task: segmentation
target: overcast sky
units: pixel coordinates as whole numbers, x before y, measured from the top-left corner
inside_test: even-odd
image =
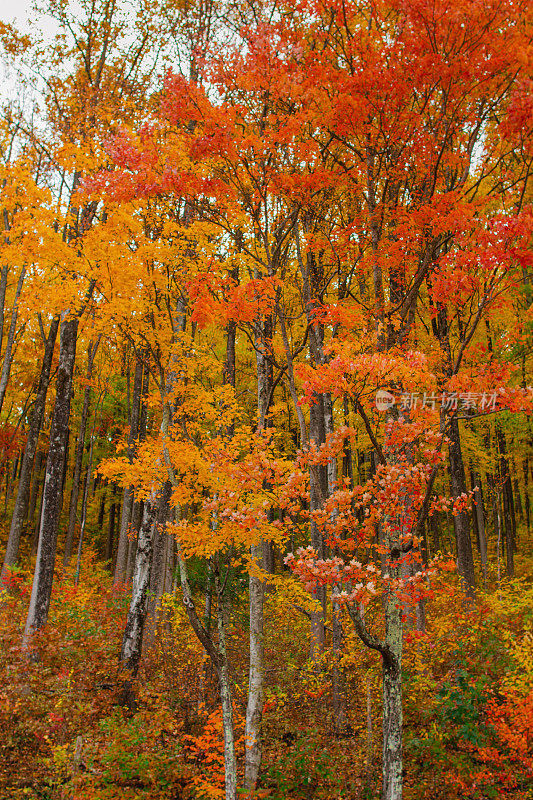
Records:
[[[20,27],[23,23],[26,28],[27,22],[27,12],[29,11],[31,4],[31,0],[1,0],[0,5],[0,19],[4,22],[12,23],[16,22]]]
[[[34,0],[0,0],[0,22],[14,24],[18,30],[24,33],[39,33],[52,34],[55,29],[55,23],[51,19],[47,21],[40,14],[39,25],[41,30],[36,30],[35,25],[36,13],[31,11]],[[5,101],[20,98],[20,91],[15,72],[11,68],[3,59],[0,52],[0,105]]]
[[[31,32],[36,33],[34,24],[31,20],[36,18],[36,13],[32,11],[33,0],[0,0],[0,19],[2,22],[14,24],[17,28],[23,32]],[[53,20],[49,20],[44,26],[42,30],[48,33],[53,32],[54,28]],[[40,18],[39,24],[43,27],[43,16],[39,14]]]

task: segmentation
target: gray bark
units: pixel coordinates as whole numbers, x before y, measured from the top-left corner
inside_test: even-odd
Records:
[[[332,679],[332,698],[333,714],[335,730],[339,733],[344,729],[346,714],[346,683],[343,670],[339,666],[339,661],[344,645],[344,632],[342,622],[341,610],[335,598],[336,592],[335,587],[332,593],[332,642],[333,656]]]
[[[143,635],[147,612],[151,576],[153,549],[156,527],[166,517],[167,505],[164,492],[160,492],[159,487],[154,484],[148,498],[144,501],[142,522],[138,537],[132,585],[132,594],[125,629],[123,636],[119,663],[125,674],[120,700],[121,704],[136,709],[134,682],[137,675],[142,649]],[[166,436],[168,432],[170,409],[165,402],[161,431],[162,435]]]
[[[372,708],[372,679],[370,675],[367,675],[366,682],[366,750],[365,771],[368,779],[371,775],[373,753],[374,748],[373,743],[373,731]]]
[[[106,539],[105,560],[109,562],[109,570],[112,571],[113,550],[114,544],[115,522],[116,508],[116,504],[113,500],[110,505],[107,535]]]
[[[262,724],[264,693],[264,595],[265,589],[264,584],[257,576],[249,575],[249,682],[246,715],[245,738],[245,772],[244,787],[248,790],[254,789],[258,778],[262,757]],[[261,565],[262,548],[259,544],[251,548],[251,556]]]
[[[114,584],[123,583],[126,578],[129,543],[128,536],[132,514],[134,498],[132,486],[124,487],[120,528],[114,577]],[[131,463],[135,450],[135,440],[138,435],[142,386],[143,365],[141,359],[137,357],[135,369],[131,415],[127,454]]]
[[[454,524],[457,548],[458,572],[462,579],[465,592],[468,596],[473,597],[475,590],[475,577],[471,538],[470,537],[470,523],[467,510],[463,510],[454,515]],[[448,436],[449,440],[449,468],[451,492],[454,499],[467,492],[466,477],[460,442],[459,425],[457,419],[454,415],[450,420],[450,424]]]
[[[81,561],[83,544],[86,524],[88,496],[89,484],[92,470],[94,435],[94,426],[91,437],[89,458],[85,475],[83,489],[79,539],[78,544],[75,577],[75,585],[78,585],[81,571]]]
[[[385,642],[388,647],[389,652],[383,659],[383,756],[382,771],[383,775],[382,800],[401,800],[403,789],[403,776],[402,732],[403,722],[401,661],[402,657],[402,625],[399,604],[393,595],[386,600],[386,629]]]
[[[218,569],[215,578],[215,583],[218,600],[218,608],[217,613],[219,640],[216,645],[209,631],[201,622],[196,611],[189,584],[187,565],[182,556],[178,542],[177,547],[177,559],[184,605],[192,628],[214,667],[218,677],[223,717],[225,773],[225,800],[236,800],[237,780],[237,769],[235,753],[231,682],[227,661],[227,656],[225,638],[225,615],[223,591],[225,580],[221,586]],[[171,481],[175,486],[176,478],[167,452],[166,458],[169,475]]]
[[[18,470],[20,457],[17,454],[13,460],[11,469],[8,473],[9,477],[6,492],[5,503],[12,498]],[[6,511],[6,507],[4,510],[4,516]]]
[[[75,577],[75,584],[78,586],[81,568],[81,560],[84,537],[86,525],[89,487],[93,470],[93,452],[95,437],[95,431],[97,423],[97,412],[104,393],[102,392],[97,402],[94,415],[94,419],[90,437],[89,456],[85,476],[83,489],[81,515],[80,530],[77,553],[77,559]],[[93,360],[98,345],[98,341],[93,350]]]
[[[321,265],[315,253],[309,252],[304,259],[301,252],[299,231],[296,227],[295,232],[296,251],[302,282],[303,296],[309,332],[309,350],[311,358],[317,366],[326,363],[323,345],[323,327],[316,322],[315,311],[319,301],[321,287],[320,283],[323,277]],[[309,440],[318,447],[325,442],[327,420],[331,412],[331,396],[314,393],[309,414]],[[311,641],[310,658],[323,649],[325,642],[325,621],[326,593],[323,587],[317,586],[313,595],[322,608],[319,612],[313,612],[311,616]],[[321,465],[314,464],[309,466],[310,488],[310,512],[318,510],[323,506],[328,490],[328,466],[325,470]],[[322,535],[315,523],[311,520],[311,543],[320,558],[324,558],[325,550]],[[332,426],[332,417],[328,424]]]
[[[383,734],[382,769],[382,800],[401,800],[403,795],[403,752],[402,745],[403,723],[402,692],[402,660],[403,638],[402,605],[391,588],[384,598],[385,626],[384,646],[381,650],[382,659],[383,693]],[[396,581],[401,576],[405,566],[397,561],[402,554],[399,532],[403,530],[404,523],[401,519],[385,517],[382,532],[384,542],[387,546],[389,564],[384,567]],[[402,499],[402,505],[407,510],[411,504],[411,498],[405,494]],[[396,458],[395,450],[391,450],[386,456],[392,464]],[[395,419],[395,410],[390,415]]]
[[[37,504],[37,500],[39,496],[40,486],[40,476],[42,467],[46,460],[46,456],[38,449],[35,458],[29,501],[28,513],[27,517],[28,521],[28,527],[31,527],[35,516],[35,511]]]
[[[215,584],[218,601],[217,616],[219,640],[215,643],[208,628],[200,621],[190,589],[187,565],[181,554],[179,543],[177,543],[177,558],[183,601],[191,626],[209,658],[217,673],[223,716],[224,750],[225,770],[225,800],[236,800],[237,784],[237,768],[235,752],[231,683],[227,660],[226,643],[226,627],[224,600],[224,588],[226,581],[220,582],[217,563],[215,578]],[[174,473],[168,452],[164,452],[168,472],[172,485],[176,485],[176,477]]]
[[[522,464],[524,477],[524,504],[526,520],[526,524],[528,532],[530,531],[530,511],[529,488],[529,474],[528,455],[524,459]]]
[[[20,273],[15,293],[11,314],[10,324],[3,361],[2,370],[0,374],[0,411],[1,413],[4,401],[12,363],[13,353],[13,348],[15,339],[18,314],[18,304],[27,268],[23,266]]]
[[[516,507],[516,511],[518,515],[520,522],[524,522],[524,515],[520,487],[518,479],[516,476],[516,466],[513,462],[513,468],[515,475],[512,481],[513,491],[513,495]]]
[[[470,529],[470,522],[468,512],[464,510],[453,516],[457,553],[458,572],[462,579],[463,587],[466,595],[471,598],[475,595],[475,576]],[[464,462],[461,447],[459,425],[456,414],[452,412],[448,414],[449,426],[448,432],[449,446],[449,470],[451,493],[455,500],[467,491],[466,476]],[[448,377],[452,377],[457,366],[457,360],[452,359],[450,343],[450,329],[446,307],[438,303],[436,318],[431,321],[434,333],[439,340],[445,362],[445,370]]]
[[[29,608],[23,640],[23,647],[28,648],[32,634],[46,624],[52,588],[55,562],[57,538],[63,495],[62,479],[68,436],[68,427],[79,318],[63,318],[61,325],[60,346],[56,398],[51,428],[50,444],[46,467],[36,564]]]
[[[139,534],[140,528],[142,523],[143,507],[142,501],[134,501],[133,504],[128,540],[128,549],[126,571],[125,579],[128,584],[132,580]]]
[[[473,472],[473,478],[475,490],[474,492],[475,510],[475,515],[477,523],[477,528],[480,556],[484,585],[486,590],[487,574],[487,545],[485,525],[485,517],[483,503],[483,498],[481,488],[481,477],[479,473]]]
[[[499,423],[496,423],[496,436],[500,458],[500,475],[502,487],[503,511],[503,517],[505,533],[506,559],[506,571],[508,577],[514,577],[514,554],[516,547],[516,538],[515,536],[516,524],[514,517],[514,504],[505,437]]]
[[[77,443],[69,511],[69,519],[63,557],[63,565],[67,567],[71,560],[77,514],[85,438],[91,396],[92,390],[89,384],[85,389]],[[88,360],[86,377],[89,382],[91,380],[94,361],[100,340],[99,339],[94,343],[90,343],[88,351]]]
[[[43,358],[40,377],[25,449],[22,461],[21,471],[11,523],[6,552],[2,569],[2,582],[6,570],[14,565],[18,557],[21,536],[28,509],[30,497],[30,479],[40,432],[43,422],[46,399],[49,383],[53,354],[60,320],[56,317],[52,321],[46,343]],[[36,494],[34,491],[30,520],[32,519],[35,506]],[[38,476],[36,475],[34,483],[38,484]]]
[[[226,648],[226,639],[223,597],[217,579],[218,608],[217,615],[219,640],[218,645],[220,656],[219,681],[221,702],[222,706],[225,766],[225,800],[237,800],[237,765],[235,753],[234,730],[231,683],[228,667]]]
[[[250,574],[249,579],[249,680],[245,732],[245,765],[244,788],[249,791],[255,789],[262,760],[262,746],[261,737],[264,688],[264,602],[265,585],[257,576]],[[267,416],[271,401],[273,381],[272,361],[269,355],[269,351],[272,345],[272,318],[257,320],[255,334],[258,396],[258,430],[263,431],[267,424]],[[263,566],[263,550],[266,543],[261,542],[251,547],[251,557],[258,565]],[[234,344],[232,349],[234,357]]]
[[[125,630],[123,636],[119,661],[126,674],[121,695],[119,700],[120,704],[135,709],[136,703],[133,683],[137,675],[142,649],[143,633],[147,607],[151,570],[153,539],[157,522],[155,510],[156,500],[156,493],[154,489],[145,503],[142,523],[138,542],[132,588],[132,595]]]
[[[8,272],[8,266],[6,262],[2,266],[0,277],[0,352],[3,344],[5,310],[5,300],[7,288]],[[4,212],[4,222],[6,225],[6,212]]]
[[[97,526],[100,531],[103,527],[105,515],[105,502],[106,504],[105,488],[100,499],[100,503],[98,515]]]
[[[37,552],[39,538],[40,524],[42,514],[42,510],[44,493],[44,482],[46,475],[46,458],[45,461],[45,468],[42,480],[43,486],[38,485],[36,492],[36,498],[39,497],[39,509],[35,526],[33,531],[31,551],[32,556],[36,556]],[[39,475],[39,483],[41,483]]]
[[[336,592],[332,591],[332,637],[333,659],[332,679],[334,724],[337,731],[341,731],[343,727],[346,713],[346,690],[343,672],[339,667],[339,662],[344,643],[344,635],[341,611],[339,606],[335,599]],[[324,418],[324,435],[325,439],[334,432],[333,404],[330,393],[323,393],[322,399]],[[337,459],[329,458],[326,467],[326,494],[329,498],[335,490],[337,482]],[[321,346],[321,357],[325,362],[325,356]],[[331,514],[331,521],[335,519],[336,513]]]
[[[168,520],[170,509],[169,504],[172,487],[171,482],[167,480],[163,488],[161,502],[163,506],[160,513],[160,523],[157,527],[154,539],[151,578],[150,583],[150,593],[147,612],[150,620],[149,633],[150,642],[154,640],[157,623],[157,617],[161,598],[166,590],[169,553],[169,543],[170,537],[164,524]]]
[[[382,657],[383,699],[382,783],[382,800],[402,800],[403,788],[403,758],[402,737],[403,723],[401,666],[403,642],[403,626],[401,618],[401,604],[393,592],[389,592],[388,596],[384,599],[385,621],[385,636],[382,640],[370,633],[366,628],[360,609],[355,605],[347,606],[357,634],[365,646],[379,652]],[[400,576],[400,571],[391,561],[390,571],[396,579]]]
[[[326,595],[325,588],[317,585],[312,595],[320,606],[320,610],[311,612],[311,630],[310,657],[314,658],[323,648],[325,644],[325,615]],[[322,508],[325,498],[325,486],[326,482],[323,465],[311,464],[309,468],[310,480],[310,512],[316,511]],[[318,447],[325,441],[323,403],[322,395],[316,395],[313,404],[310,409],[309,440]],[[320,559],[325,558],[325,549],[322,535],[315,522],[311,520],[310,524],[311,536],[311,543]]]
[[[132,514],[134,499],[132,486],[124,487],[119,529],[117,550],[113,584],[121,584],[126,582],[128,552],[129,552],[129,537]]]

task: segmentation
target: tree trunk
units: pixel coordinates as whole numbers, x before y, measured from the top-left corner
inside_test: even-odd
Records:
[[[124,583],[126,578],[129,543],[128,536],[134,503],[133,488],[129,486],[124,488],[121,519],[114,578],[114,583]],[[130,425],[127,454],[130,461],[134,458],[135,440],[138,435],[139,427],[140,406],[142,389],[143,364],[141,359],[137,356],[135,370]]]
[[[4,509],[4,517],[7,512],[7,506],[8,500],[12,499],[13,492],[13,488],[16,478],[18,468],[19,456],[17,455],[13,460],[10,470],[9,467],[7,471],[8,478],[6,488],[5,500]]]
[[[514,577],[514,554],[516,547],[516,523],[514,517],[514,505],[505,438],[504,434],[498,421],[496,424],[496,438],[500,456],[499,465],[502,490],[504,524],[505,532],[506,558],[506,568],[507,576],[511,578]]]
[[[119,663],[126,673],[120,698],[120,703],[134,709],[136,705],[134,687],[133,683],[137,675],[142,649],[143,634],[147,611],[148,595],[150,586],[154,538],[157,526],[160,520],[164,520],[167,510],[165,495],[154,485],[143,506],[143,516],[138,538],[132,585],[132,593],[125,630],[123,636]],[[170,410],[166,402],[161,425],[161,434],[166,437],[168,431]]]
[[[127,585],[132,580],[140,528],[142,523],[143,505],[143,501],[134,501],[132,511],[131,521],[128,540],[128,550],[126,571],[125,578]]]
[[[513,491],[513,495],[515,503],[516,509],[520,523],[523,523],[524,519],[524,514],[521,494],[519,482],[516,476],[516,469],[515,472],[515,476],[512,481]]]
[[[75,576],[75,585],[78,586],[81,570],[81,561],[86,522],[88,494],[90,475],[92,468],[92,441],[91,444],[91,452],[88,463],[83,482],[82,503],[79,535],[77,553]]]
[[[33,473],[33,478],[31,484],[28,512],[27,518],[28,522],[28,526],[30,529],[34,521],[36,506],[40,491],[41,468],[46,461],[46,457],[41,450],[37,450],[35,458]]]
[[[131,521],[134,499],[132,486],[124,487],[118,537],[118,541],[113,584],[122,584],[126,582],[128,551],[129,553],[129,538]]]
[[[72,552],[77,514],[79,493],[86,431],[92,388],[88,384],[85,389],[77,443],[69,511],[69,521],[68,525],[63,558],[63,564],[66,568],[70,562],[72,556]],[[94,361],[99,343],[99,339],[89,345],[88,354],[88,361],[86,377],[88,382],[91,380]]]
[[[372,710],[372,679],[370,675],[367,675],[366,682],[366,742],[365,765],[365,778],[368,785],[372,779],[372,766],[374,746]]]
[[[31,551],[32,556],[37,554],[38,545],[40,528],[42,513],[44,493],[44,480],[46,476],[46,460],[45,463],[45,469],[43,479],[43,483],[42,490],[40,486],[37,488],[36,497],[40,495],[39,502],[39,509],[35,526],[33,531]]]
[[[345,726],[346,710],[346,685],[345,676],[343,670],[339,665],[342,652],[344,645],[344,633],[340,606],[335,599],[336,592],[335,588],[332,592],[332,642],[333,656],[332,679],[332,700],[334,723],[335,729],[338,735],[342,732]]]
[[[110,562],[110,571],[111,571],[113,555],[114,537],[116,504],[113,500],[110,505],[108,527],[106,541],[105,560]]]
[[[4,331],[5,307],[5,302],[9,268],[7,263],[3,263],[0,276],[0,352],[2,347]],[[6,232],[9,229],[5,210],[4,213],[4,226]]]
[[[93,469],[93,452],[95,436],[95,431],[97,424],[97,417],[98,407],[102,398],[101,394],[95,408],[93,424],[90,436],[90,441],[88,461],[85,476],[83,490],[80,527],[75,576],[75,585],[78,586],[81,568],[81,560],[84,537],[86,525],[89,487]],[[96,352],[97,344],[93,351],[93,359]]]
[[[234,729],[231,684],[231,680],[228,667],[226,647],[226,639],[223,598],[218,580],[216,582],[218,598],[218,609],[217,613],[219,640],[220,667],[218,673],[222,709],[223,723],[225,769],[225,800],[237,800],[237,764],[235,754]]]
[[[58,529],[63,497],[62,481],[68,436],[71,396],[79,319],[66,317],[61,323],[60,346],[56,398],[51,427],[50,444],[46,467],[36,564],[29,608],[23,640],[23,647],[28,648],[32,634],[44,626],[47,620],[53,580]]]
[[[325,618],[326,596],[325,588],[317,585],[313,592],[313,596],[320,606],[320,610],[311,612],[311,638],[310,657],[313,658],[322,651],[325,644]],[[309,466],[310,484],[310,512],[320,510],[324,503],[324,490],[326,481],[323,466],[319,464],[313,464]],[[310,441],[318,447],[325,441],[324,426],[323,400],[322,395],[317,395],[313,404],[310,408],[309,437]],[[310,525],[311,531],[311,543],[320,558],[325,558],[325,550],[321,532],[315,522],[311,521]]]
[[[2,410],[8,383],[11,367],[13,355],[13,348],[16,332],[16,326],[18,315],[18,304],[26,272],[25,265],[21,270],[17,284],[11,315],[10,323],[4,356],[2,370],[0,374],[0,414]]]
[[[464,510],[454,515],[454,523],[457,547],[458,571],[462,578],[465,592],[468,596],[473,597],[475,590],[475,577],[469,519],[468,512]],[[459,426],[457,419],[453,415],[450,419],[450,426],[448,435],[449,441],[449,469],[451,490],[454,500],[467,492],[466,477],[460,441]]]
[[[529,466],[528,459],[527,455],[523,461],[524,485],[524,503],[526,519],[526,524],[528,532],[530,531],[530,510],[529,487]]]
[[[481,477],[479,473],[473,472],[472,474],[473,484],[476,488],[474,492],[475,510],[475,514],[477,522],[477,528],[480,556],[484,585],[485,590],[487,585],[487,545],[485,523],[485,517],[483,503],[483,497],[481,489]]]
[[[45,347],[40,377],[25,449],[22,461],[21,471],[15,504],[11,521],[9,536],[2,571],[2,583],[5,575],[5,570],[13,566],[17,560],[19,551],[21,533],[27,515],[30,496],[30,479],[40,432],[42,426],[55,344],[60,320],[56,317],[52,321]],[[29,518],[32,519],[35,508],[36,492],[33,492],[33,504]],[[36,464],[36,474],[34,483],[38,484],[38,469]]]
[[[155,510],[156,500],[156,494],[153,490],[149,499],[145,502],[143,518],[140,532],[136,556],[131,598],[125,630],[123,636],[119,663],[126,673],[119,701],[121,705],[136,709],[136,703],[133,682],[137,675],[142,649],[143,632],[145,623],[151,572],[153,539],[157,521]]]
[[[162,506],[158,525],[155,532],[150,585],[150,595],[147,612],[150,622],[150,626],[148,630],[150,643],[154,641],[157,624],[157,617],[161,598],[164,593],[167,575],[168,545],[169,535],[164,524],[168,519],[170,510],[169,505],[172,488],[170,481],[166,481],[163,490],[161,501]]]
[[[103,527],[105,515],[105,506],[106,502],[105,489],[100,499],[100,503],[98,515],[97,526],[98,530],[101,531]]]
[[[402,659],[402,632],[401,611],[395,597],[389,597],[386,601],[386,631],[385,642],[389,650],[388,654],[383,656],[383,757],[382,772],[383,776],[382,793],[382,800],[401,800],[403,789],[403,774],[402,731],[403,724],[401,663]]]
[[[258,778],[262,756],[262,735],[261,737],[264,692],[264,584],[257,576],[249,575],[249,619],[250,633],[249,678],[248,697],[246,713],[245,744],[245,778],[244,783],[245,789],[250,790],[254,789]],[[261,544],[251,547],[251,556],[257,563],[261,565],[262,553]]]
[[[323,348],[324,327],[317,323],[315,312],[320,302],[321,281],[323,277],[323,269],[320,260],[314,252],[307,252],[304,259],[300,247],[300,234],[298,228],[295,228],[295,241],[298,264],[302,280],[302,289],[307,321],[309,328],[309,355],[316,365],[323,365],[326,361]],[[310,655],[312,659],[325,645],[325,621],[326,597],[325,588],[317,586],[312,594],[321,606],[321,610],[311,614],[311,640]],[[318,447],[325,442],[325,420],[324,395],[315,392],[309,412],[309,442]],[[327,472],[321,464],[309,464],[310,490],[310,512],[318,510],[323,506],[327,491]],[[311,521],[311,543],[320,558],[324,558],[325,552],[321,533],[315,523]]]
[[[264,689],[264,601],[265,585],[256,575],[250,574],[249,579],[249,680],[245,732],[245,765],[244,788],[249,791],[254,790],[258,779],[262,756],[262,742],[261,738]],[[258,392],[257,396],[258,410],[258,430],[263,431],[267,425],[267,417],[272,396],[273,374],[270,352],[272,345],[272,321],[270,317],[265,320],[257,320],[255,333]],[[263,551],[267,543],[261,542],[251,547],[251,557],[258,565],[263,566]],[[235,358],[235,347],[228,332],[228,345],[226,363]],[[227,371],[235,376],[235,363]]]
[[[429,517],[429,524],[431,529],[433,544],[433,552],[436,553],[440,550],[440,528],[437,516],[437,511]]]

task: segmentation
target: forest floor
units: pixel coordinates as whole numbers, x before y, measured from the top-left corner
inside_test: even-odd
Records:
[[[199,800],[223,797],[223,745],[216,682],[178,600],[167,595],[157,627],[148,627],[138,689],[140,705],[135,715],[117,705],[120,682],[117,660],[128,601],[127,591],[113,589],[110,574],[89,554],[84,560],[80,585],[74,586],[72,573],[57,572],[48,626],[39,641],[39,658],[30,661],[20,647],[30,588],[29,572],[14,573],[11,590],[0,603],[0,800]],[[441,579],[426,607],[427,632],[406,631],[403,670],[405,729],[405,800],[452,800],[459,798],[526,800],[533,798],[533,557],[518,554],[518,578],[499,582],[490,576],[491,592],[479,592],[475,606],[467,607],[454,579]],[[343,657],[334,656],[329,643],[318,661],[309,659],[309,623],[280,590],[268,594],[265,619],[267,688],[264,709],[264,756],[259,789],[254,796],[282,800],[370,800],[379,797],[380,747],[380,667],[378,659],[357,641],[347,621]],[[247,673],[247,624],[246,591],[236,588],[229,626],[229,658],[233,675],[235,714],[239,751],[242,756]]]

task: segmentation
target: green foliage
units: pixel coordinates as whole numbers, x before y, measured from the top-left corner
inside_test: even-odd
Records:
[[[131,718],[125,717],[121,710],[115,710],[110,716],[100,721],[99,728],[104,735],[105,749],[98,755],[98,760],[102,767],[101,778],[103,784],[138,783],[144,785],[159,787],[163,791],[167,791],[181,775],[180,764],[181,745],[179,741],[167,735],[173,731],[170,722],[145,711]]]
[[[271,800],[305,800],[309,797],[329,797],[334,796],[340,799],[348,796],[343,789],[343,781],[339,779],[339,775],[326,742],[322,737],[320,730],[311,728],[287,743],[286,749],[278,753],[275,763],[266,768],[263,784],[269,788]]]
[[[486,699],[486,693],[487,679],[482,676],[475,679],[464,670],[457,670],[454,680],[444,683],[438,693],[439,703],[437,709],[437,718],[443,727],[450,726],[454,733],[463,739],[477,745],[483,744],[487,736],[482,717],[482,712]]]

